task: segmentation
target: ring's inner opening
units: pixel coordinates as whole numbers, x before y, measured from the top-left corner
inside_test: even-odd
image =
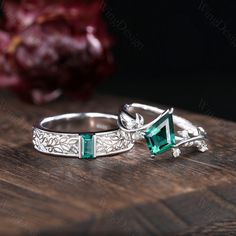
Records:
[[[70,118],[66,119],[67,118],[60,119],[56,119],[44,122],[41,123],[42,126],[47,129],[52,130],[56,132],[71,132],[75,133],[86,132],[93,132],[106,131],[110,130],[117,129],[117,121],[116,119],[101,117],[72,117],[74,118]]]
[[[151,111],[145,110],[141,108],[131,107],[129,108],[129,112],[135,119],[135,114],[137,113],[141,115],[142,116],[143,116],[145,123],[145,124],[149,123],[155,119],[156,117],[157,119],[158,114]]]
[[[131,107],[130,106],[129,111],[132,115],[133,117],[133,114],[138,113],[142,116],[143,116],[144,120],[144,125],[149,123],[151,122],[159,116],[157,115],[159,115],[162,113],[158,114],[157,113],[150,111],[139,108],[135,108]],[[179,127],[175,124],[174,123],[174,128],[175,130],[179,130]]]

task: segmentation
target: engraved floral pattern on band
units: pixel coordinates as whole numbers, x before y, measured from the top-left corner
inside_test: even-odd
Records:
[[[54,133],[45,131],[35,128],[33,131],[33,142],[34,146],[38,151],[57,155],[63,155],[78,156],[80,151],[79,146],[79,135],[77,134],[66,134]]]
[[[35,149],[41,152],[51,154],[57,155],[68,156],[80,157],[81,152],[80,141],[80,134],[71,134],[57,133],[45,131],[34,127],[33,132],[33,142]],[[96,156],[102,156],[112,154],[120,153],[120,152],[128,150],[132,148],[134,144],[134,140],[133,140],[131,135],[120,130],[115,131],[99,133],[97,132],[95,142]]]
[[[133,141],[131,135],[120,130],[119,130],[112,132],[108,133],[104,134],[106,133],[97,134],[96,137],[96,149],[97,155],[103,155],[115,153],[122,150],[126,150],[132,148],[133,144]]]

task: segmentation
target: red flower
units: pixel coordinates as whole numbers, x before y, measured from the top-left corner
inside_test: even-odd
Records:
[[[97,83],[104,79],[111,73],[112,63],[112,58],[110,50],[111,42],[101,16],[101,1],[97,0],[59,0],[55,1],[40,0],[36,1],[28,0],[7,0],[2,7],[2,14],[0,28],[0,88],[9,87],[15,91],[23,98],[38,104],[50,101],[64,94],[79,97],[87,97]]]

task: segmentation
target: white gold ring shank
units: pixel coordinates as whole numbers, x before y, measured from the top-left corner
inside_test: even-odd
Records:
[[[71,114],[67,114],[49,117],[43,119],[36,124],[33,128],[33,142],[34,148],[40,152],[47,154],[70,157],[76,157],[84,159],[89,159],[104,156],[112,155],[131,150],[134,144],[127,134],[118,128],[117,123],[118,116],[101,113],[73,113]]]

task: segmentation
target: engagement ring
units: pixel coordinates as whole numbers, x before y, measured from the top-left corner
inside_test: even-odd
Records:
[[[119,128],[131,136],[134,142],[145,138],[148,149],[153,157],[165,152],[171,149],[174,157],[180,156],[181,152],[181,147],[196,147],[200,152],[204,152],[208,150],[208,147],[206,141],[206,134],[205,130],[201,127],[197,127],[187,120],[181,117],[174,115],[172,115],[174,110],[173,109],[163,110],[155,107],[136,103],[134,103],[129,105],[127,104],[123,106],[120,112],[118,120],[118,124]],[[177,135],[174,131],[174,125],[181,129],[177,131]],[[148,121],[141,115],[143,112],[149,119]]]

